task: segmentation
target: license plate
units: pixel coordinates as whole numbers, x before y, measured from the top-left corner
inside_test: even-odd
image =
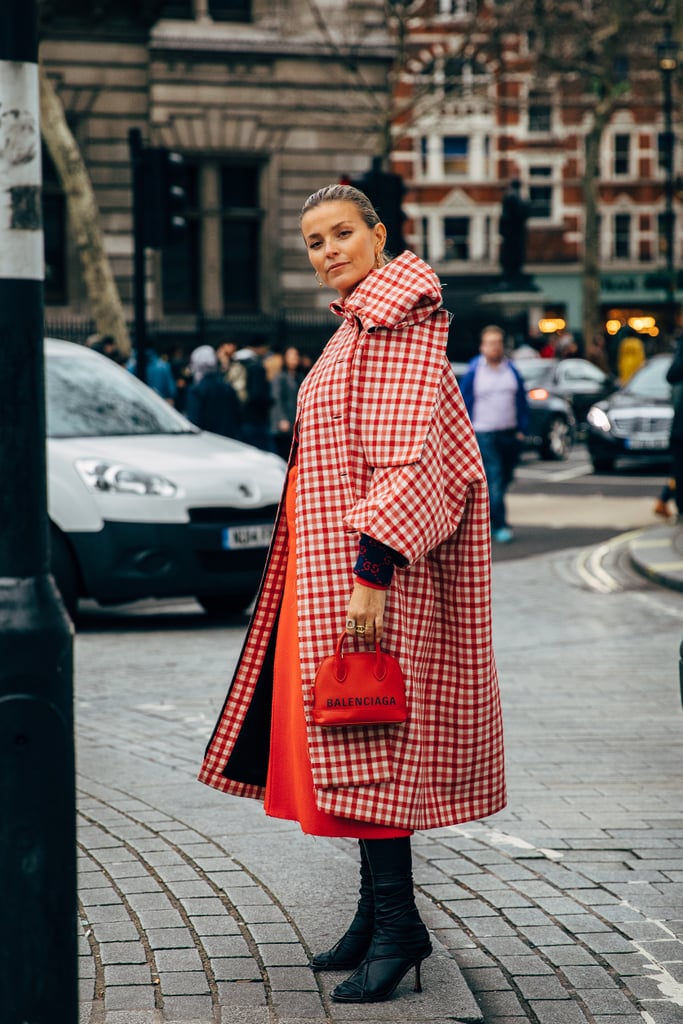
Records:
[[[660,438],[648,436],[644,437],[639,437],[636,436],[626,439],[626,447],[632,449],[648,449],[659,450],[667,448],[669,444],[669,438]]]
[[[266,547],[270,544],[272,532],[272,525],[251,525],[247,526],[224,528],[222,532],[222,550],[235,550]]]

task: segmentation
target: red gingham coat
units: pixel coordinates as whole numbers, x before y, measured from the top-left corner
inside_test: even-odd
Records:
[[[331,306],[344,319],[300,389],[296,533],[301,673],[316,801],[320,809],[336,815],[403,828],[423,829],[482,818],[505,805],[502,729],[497,677],[491,639],[490,588],[490,529],[486,481],[473,431],[445,353],[449,315],[441,309],[441,291],[435,273],[414,254],[406,252],[364,279],[344,302]],[[404,554],[409,565],[397,569],[386,602],[383,648],[398,658],[405,675],[411,717],[406,724],[322,729],[311,720],[313,678],[321,659],[332,653],[344,625],[360,531]],[[264,579],[233,682],[207,751],[199,779],[236,796],[263,797],[267,750],[267,698],[254,701],[249,728],[237,742],[255,691],[273,682],[268,651],[275,629],[287,558],[286,522],[278,516]],[[237,764],[247,747],[262,751],[249,756],[260,764],[244,773]],[[242,754],[230,761],[236,742]]]

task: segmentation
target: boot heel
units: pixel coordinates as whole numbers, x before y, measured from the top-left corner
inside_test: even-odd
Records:
[[[419,993],[422,992],[421,975],[421,965],[422,961],[418,960],[415,965],[415,982],[414,991]]]

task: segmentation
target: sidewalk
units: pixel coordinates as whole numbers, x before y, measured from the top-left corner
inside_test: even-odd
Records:
[[[674,591],[595,593],[530,560],[495,567],[495,633],[506,726],[510,806],[492,820],[415,835],[414,866],[419,908],[434,937],[435,951],[423,967],[424,992],[414,994],[410,975],[388,1003],[360,1006],[331,1004],[328,993],[341,975],[311,973],[309,955],[334,943],[352,916],[357,890],[357,851],[354,841],[306,838],[297,827],[265,818],[260,803],[223,796],[196,783],[197,766],[242,643],[243,627],[209,628],[196,609],[175,616],[174,625],[131,621],[130,628],[83,631],[76,639],[82,1024],[546,1024],[683,1024],[683,812],[681,806],[681,714],[676,665],[683,601]],[[662,529],[673,551],[674,527],[648,527],[633,539],[655,540]]]
[[[683,523],[672,522],[643,529],[630,541],[629,552],[632,564],[636,570],[653,582],[683,592]]]

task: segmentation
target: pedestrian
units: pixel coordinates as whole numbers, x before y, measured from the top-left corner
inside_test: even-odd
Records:
[[[264,360],[269,352],[267,338],[262,335],[255,335],[248,345],[236,352],[234,357],[246,370],[246,396],[243,407],[243,441],[266,451],[275,451],[270,424],[270,411],[272,403],[270,385],[264,365]]]
[[[277,452],[284,458],[288,457],[293,436],[293,428],[296,417],[297,397],[304,375],[301,369],[300,351],[294,346],[289,346],[283,354],[283,364],[282,369],[271,382],[273,405],[271,410],[273,435]]]
[[[342,322],[301,386],[287,482],[261,590],[226,702],[208,747],[200,779],[227,793],[264,799],[267,815],[299,822],[305,834],[358,838],[360,847],[360,900],[350,927],[334,947],[313,957],[312,969],[354,971],[331,994],[336,1002],[362,1003],[386,1000],[412,967],[420,989],[420,965],[433,948],[414,901],[410,838],[413,832],[489,816],[505,805],[502,727],[490,619],[490,543],[486,481],[474,434],[446,355],[449,323],[436,274],[410,250],[389,261],[384,251],[386,231],[368,197],[350,185],[329,185],[306,199],[301,216],[302,233],[317,281],[339,293],[331,308]],[[410,718],[403,724],[321,728],[312,718],[313,682],[320,661],[334,653],[340,635],[352,649],[371,651],[377,641],[399,661],[405,677]],[[334,880],[330,878],[328,907],[334,907]]]
[[[683,479],[683,333],[677,339],[673,360],[667,372],[666,379],[672,385],[673,413],[670,436],[670,450],[674,483],[674,493],[678,515],[678,522],[683,524],[683,487],[681,483]]]
[[[216,346],[216,355],[224,378],[233,388],[241,404],[246,403],[247,395],[247,372],[245,364],[235,359],[235,355],[238,349],[237,345],[233,340],[225,339]]]
[[[201,345],[191,353],[189,366],[192,374],[193,383],[187,392],[185,414],[189,420],[201,429],[227,437],[237,438],[241,437],[241,418],[240,403],[234,390],[222,375],[216,353],[212,345]]]
[[[670,502],[674,496],[675,492],[675,478],[669,477],[665,482],[662,487],[655,502],[653,509],[654,514],[666,519],[671,518],[673,514],[669,506]]]
[[[153,347],[149,345],[145,352],[145,383],[155,391],[171,405],[175,405],[176,385],[172,369],[168,360],[161,357]],[[127,364],[127,368],[131,373],[136,374],[137,364],[136,354],[133,354]]]
[[[524,383],[514,364],[505,357],[503,329],[496,325],[488,325],[481,331],[480,354],[472,360],[460,383],[462,394],[473,424],[483,461],[489,490],[492,538],[499,543],[508,543],[515,538],[507,522],[505,496],[514,476],[521,446],[528,428],[529,413]]]

